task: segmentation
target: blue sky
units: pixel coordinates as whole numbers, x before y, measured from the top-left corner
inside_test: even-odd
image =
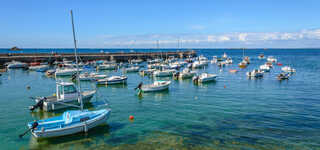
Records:
[[[160,40],[160,48],[176,48],[178,39],[180,39],[182,47],[189,48],[194,48],[257,47],[320,47],[320,19],[319,15],[320,5],[320,0],[204,0],[93,0],[2,0],[0,8],[0,47],[7,48],[15,45],[27,48],[55,48],[72,47],[72,34],[69,10],[74,10],[76,28],[79,47],[86,48],[144,48],[155,47],[156,40]]]

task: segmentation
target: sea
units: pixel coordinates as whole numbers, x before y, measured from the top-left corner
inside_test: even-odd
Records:
[[[104,103],[108,103],[108,107],[112,109],[110,117],[105,124],[99,126],[87,132],[69,136],[38,140],[29,133],[20,139],[18,135],[27,130],[27,123],[31,121],[61,115],[64,111],[54,112],[30,111],[27,107],[35,103],[30,97],[54,95],[56,88],[56,80],[72,81],[67,77],[57,79],[48,77],[43,73],[18,69],[9,70],[0,76],[0,150],[47,150],[122,149],[132,149],[136,150],[151,149],[189,149],[244,150],[320,150],[320,49],[245,49],[244,54],[250,57],[251,63],[247,68],[241,69],[237,65],[242,59],[244,49],[193,49],[198,55],[202,55],[212,60],[213,56],[221,57],[225,53],[233,59],[233,64],[220,68],[215,64],[210,64],[206,67],[195,70],[199,73],[206,72],[218,75],[217,81],[203,84],[194,84],[191,79],[183,80],[175,80],[171,78],[163,78],[159,80],[170,80],[171,84],[168,91],[152,93],[144,93],[139,97],[134,89],[140,82],[147,84],[159,79],[146,76],[141,76],[137,73],[127,73],[128,79],[127,84],[104,86],[98,86],[93,82],[81,82],[82,89],[96,89],[97,93],[85,108],[91,110],[100,109]],[[263,54],[267,57],[274,56],[282,66],[276,64],[269,73],[265,73],[263,78],[257,79],[251,79],[246,76],[246,72],[256,69],[267,61],[264,59],[258,59],[258,54]],[[126,52],[183,51],[188,49],[79,49],[79,53],[86,52]],[[0,49],[0,53],[18,53],[73,52],[73,49],[27,49],[20,51],[11,51],[7,49]],[[289,80],[279,81],[276,77],[281,71],[283,66],[289,66],[296,69],[296,73],[292,74]],[[102,74],[115,75],[124,74],[122,69],[112,71],[98,71]],[[236,73],[229,73],[231,69],[240,70]],[[89,71],[96,71],[92,68],[85,68]],[[129,116],[133,116],[134,120],[130,120]]]

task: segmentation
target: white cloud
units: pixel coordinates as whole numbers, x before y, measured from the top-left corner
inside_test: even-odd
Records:
[[[248,33],[240,33],[238,36],[239,40],[242,41],[247,41],[246,38],[248,35]]]
[[[160,46],[162,48],[172,48],[177,47],[179,38],[182,46],[183,47],[206,47],[210,48],[213,45],[217,47],[282,47],[320,47],[320,29],[314,29],[312,30],[303,30],[296,32],[239,32],[219,34],[149,34],[139,35],[117,36],[111,36],[109,35],[104,37],[103,47],[130,47],[141,48],[156,47],[156,41],[159,40]]]

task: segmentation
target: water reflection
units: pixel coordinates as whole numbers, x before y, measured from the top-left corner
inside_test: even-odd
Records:
[[[117,84],[103,85],[97,85],[97,87],[104,88],[127,88],[127,84],[125,83],[121,84]]]
[[[166,90],[154,92],[150,92],[142,93],[140,97],[138,94],[139,99],[142,100],[144,98],[148,98],[152,97],[154,100],[159,101],[160,101],[166,98],[169,94],[169,89]]]

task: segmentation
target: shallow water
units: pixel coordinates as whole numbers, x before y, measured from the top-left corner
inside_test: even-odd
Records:
[[[19,70],[11,70],[0,77],[0,92],[1,96],[0,103],[0,142],[2,149],[96,149],[237,149],[319,149],[320,145],[320,74],[320,50],[295,50],[247,50],[245,54],[251,57],[251,65],[235,74],[229,73],[229,69],[238,69],[237,64],[241,61],[242,50],[197,50],[197,54],[203,54],[211,59],[214,54],[220,56],[225,52],[234,59],[234,63],[221,70],[212,64],[205,68],[197,71],[215,73],[219,75],[218,81],[205,84],[195,85],[189,80],[176,81],[171,78],[165,78],[173,81],[169,90],[157,93],[144,93],[142,97],[138,97],[133,89],[142,81],[146,83],[152,82],[152,78],[142,77],[135,73],[128,74],[128,85],[106,86],[97,86],[89,82],[81,82],[83,88],[92,89],[97,88],[98,92],[88,109],[95,109],[101,100],[107,100],[112,110],[112,114],[106,124],[98,127],[86,134],[80,134],[59,138],[37,141],[29,134],[20,140],[17,136],[27,129],[26,123],[35,119],[40,119],[62,114],[60,113],[48,113],[38,112],[30,113],[27,107],[34,102],[27,97],[34,96],[43,96],[52,95],[55,91],[55,79],[46,77],[42,73]],[[267,61],[257,59],[258,54],[262,52],[267,56],[273,55],[284,65],[290,65],[296,69],[297,73],[293,74],[290,80],[279,82],[275,77],[280,71],[280,66],[274,66],[270,73],[266,73],[263,79],[253,80],[247,78],[245,72],[253,69]],[[104,73],[111,74],[120,74],[121,70]],[[127,120],[131,114],[135,117],[134,121]],[[25,87],[31,86],[30,91]],[[60,80],[69,80],[67,77]]]

